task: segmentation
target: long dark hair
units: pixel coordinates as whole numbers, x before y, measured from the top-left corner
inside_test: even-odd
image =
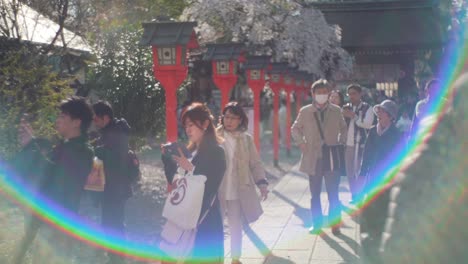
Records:
[[[344,103],[345,103],[345,99],[343,93],[341,91],[337,90],[332,90],[329,96],[330,98],[332,94],[335,93],[337,94],[340,99],[340,104],[337,106],[343,107]]]
[[[237,102],[232,101],[225,105],[225,107],[222,112],[223,116],[226,115],[227,111],[230,111],[233,115],[238,116],[240,117],[241,121],[239,125],[238,130],[243,132],[247,130],[248,128],[248,118],[244,110],[240,105],[238,102]],[[224,120],[225,119],[221,118],[221,124],[224,129]]]
[[[222,143],[222,139],[216,134],[215,129],[213,122],[213,117],[208,107],[202,103],[194,102],[186,107],[183,111],[181,115],[181,121],[184,128],[187,119],[193,122],[199,129],[204,130],[202,124],[207,121],[209,122],[208,126],[205,131],[203,137],[201,145],[210,144],[218,144]],[[192,151],[202,146],[197,146],[193,142],[189,142],[188,149]]]

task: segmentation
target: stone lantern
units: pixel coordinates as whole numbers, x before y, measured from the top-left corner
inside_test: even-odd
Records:
[[[193,49],[198,47],[198,43],[194,29],[197,24],[196,22],[177,22],[165,21],[163,22],[151,22],[142,24],[144,30],[143,35],[140,41],[140,45],[152,46],[153,64],[153,68],[155,77],[161,84],[165,90],[166,108],[166,133],[167,141],[177,141],[177,126],[178,122],[177,111],[177,102],[176,91],[186,78],[188,73],[187,53],[189,49]]]
[[[238,63],[243,60],[242,51],[242,44],[236,43],[226,43],[222,44],[207,44],[207,51],[202,60],[212,61],[212,77],[215,84],[221,92],[221,109],[224,109],[225,105],[229,102],[229,94],[232,88],[236,85],[238,77],[237,72]]]
[[[254,141],[257,147],[257,149],[260,153],[260,137],[259,133],[260,129],[260,95],[266,83],[266,71],[270,63],[270,56],[251,56],[247,58],[245,67],[247,78],[247,82],[248,86],[252,89],[254,97]]]

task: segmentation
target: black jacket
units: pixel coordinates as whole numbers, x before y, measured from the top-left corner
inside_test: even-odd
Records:
[[[218,258],[222,261],[224,254],[224,243],[222,219],[219,201],[217,197],[218,190],[224,175],[226,167],[226,163],[224,151],[220,146],[214,143],[207,143],[200,146],[197,153],[192,160],[192,164],[195,166],[194,175],[205,175],[207,178],[203,199],[202,208],[200,218],[207,212],[209,212],[197,229],[197,233],[193,253],[195,262],[198,257],[211,258]],[[172,180],[176,171],[172,164],[168,164],[169,160],[164,158],[166,178]],[[211,205],[214,198],[213,206]]]
[[[128,162],[127,162],[129,146],[129,137],[130,127],[125,119],[113,119],[107,126],[100,130],[101,135],[97,142],[95,150],[97,157],[103,161],[106,178],[104,196],[115,198],[127,198],[131,196],[131,188],[130,179],[128,173]]]
[[[92,168],[94,153],[89,144],[86,136],[80,136],[66,141],[62,141],[53,148],[48,167],[46,170],[47,179],[43,187],[46,193],[64,207],[76,213],[78,212],[80,199],[88,176]]]
[[[388,130],[380,136],[378,135],[376,125],[370,131],[364,148],[363,159],[359,176],[366,176],[368,180],[367,182],[371,183],[376,180],[380,180],[376,178],[382,176],[381,173],[383,169],[388,168],[390,159],[396,155],[398,151],[402,151],[405,144],[403,140],[401,132],[394,126],[396,125],[392,123]]]
[[[48,140],[42,139],[34,139],[19,152],[13,159],[11,163],[14,174],[18,177],[18,180],[24,184],[26,190],[33,193],[34,196],[37,192],[42,196],[55,202],[60,206],[75,213],[78,212],[81,195],[88,176],[91,171],[94,155],[93,151],[88,143],[87,136],[83,135],[66,141],[60,141],[57,145],[53,146]]]

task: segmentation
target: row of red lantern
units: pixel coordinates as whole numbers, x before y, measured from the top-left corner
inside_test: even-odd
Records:
[[[212,61],[213,75],[213,80],[216,86],[221,90],[222,100],[222,107],[228,103],[230,90],[236,85],[238,76],[237,69],[238,63],[243,63],[247,72],[247,84],[252,89],[254,96],[254,139],[258,149],[260,145],[259,136],[260,110],[260,94],[267,82],[266,77],[270,74],[269,83],[274,95],[274,123],[273,127],[275,152],[274,159],[278,162],[278,154],[279,137],[278,132],[279,124],[278,120],[279,96],[281,89],[285,89],[288,99],[293,91],[299,95],[310,86],[310,80],[305,73],[297,73],[290,70],[286,63],[270,63],[270,58],[266,56],[252,56],[246,60],[243,54],[242,45],[233,43],[230,44],[213,44],[207,45],[207,51],[203,59]],[[196,22],[152,22],[143,24],[144,32],[140,44],[152,46],[155,77],[162,85],[166,93],[166,133],[168,141],[177,141],[177,118],[176,114],[177,104],[176,92],[178,88],[186,78],[188,71],[187,55],[189,50],[199,47],[194,29]],[[287,126],[290,127],[291,119],[291,109],[290,100],[287,100]],[[290,140],[289,129],[287,129],[287,148],[290,149]],[[301,96],[297,96],[299,102]]]

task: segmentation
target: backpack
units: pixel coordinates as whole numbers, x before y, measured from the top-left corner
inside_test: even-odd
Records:
[[[128,175],[131,184],[137,183],[141,178],[140,163],[140,162],[137,156],[134,151],[129,149],[127,155]]]

